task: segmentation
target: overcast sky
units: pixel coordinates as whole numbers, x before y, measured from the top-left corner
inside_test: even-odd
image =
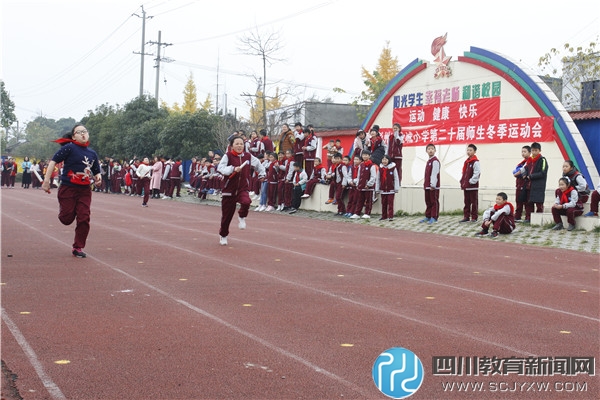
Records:
[[[78,120],[101,104],[123,105],[140,94],[140,54],[142,39],[142,3],[149,18],[146,22],[146,41],[158,41],[158,30],[162,31],[162,42],[172,44],[161,49],[161,55],[174,61],[161,63],[159,82],[159,98],[170,105],[183,100],[182,92],[189,75],[193,74],[200,102],[210,93],[214,101],[218,92],[221,105],[226,92],[228,110],[237,109],[238,115],[247,116],[248,109],[242,94],[256,91],[256,84],[252,76],[262,74],[259,58],[241,54],[239,38],[256,28],[262,33],[277,32],[281,38],[282,49],[278,55],[283,61],[273,64],[268,70],[268,80],[283,86],[294,84],[297,97],[287,101],[312,97],[329,98],[341,103],[350,101],[364,89],[360,73],[362,65],[372,72],[387,41],[402,67],[416,58],[431,60],[430,47],[435,37],[448,33],[446,53],[455,59],[471,46],[486,48],[522,62],[536,71],[539,57],[553,48],[567,43],[586,46],[600,35],[600,6],[598,0],[573,0],[569,2],[506,0],[501,2],[422,0],[413,2],[394,0],[331,0],[278,1],[264,0],[1,0],[2,49],[0,74],[16,106],[16,113],[21,126],[39,115],[55,119],[70,117]],[[145,59],[144,92],[154,95],[156,76],[154,57],[148,55]],[[145,53],[156,53],[157,46],[146,45]],[[348,94],[337,94],[331,90],[336,87],[343,88]]]

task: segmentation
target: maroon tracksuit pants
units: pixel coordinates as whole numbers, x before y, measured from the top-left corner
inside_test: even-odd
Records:
[[[73,248],[84,248],[86,244],[86,240],[90,229],[90,209],[92,196],[92,192],[90,186],[86,186],[76,187],[63,184],[59,187],[57,196],[59,204],[59,213],[58,217],[61,223],[65,225],[69,225],[76,219],[75,237],[73,244]]]
[[[395,193],[390,193],[386,194],[381,194],[382,219],[386,219],[393,218],[394,216],[394,203]]]
[[[470,219],[474,221],[478,220],[478,190],[463,190],[464,196],[464,200],[463,217],[466,219]]]
[[[433,189],[425,189],[425,201],[426,205],[425,218],[433,218],[437,220],[439,217],[439,190]]]
[[[238,213],[240,218],[247,218],[248,213],[251,202],[248,191],[240,191],[237,195],[233,194],[223,193],[221,204],[222,204],[222,214],[221,225],[219,233],[221,237],[227,237],[229,234],[229,227],[234,215],[236,208],[236,204],[240,203],[241,207]]]

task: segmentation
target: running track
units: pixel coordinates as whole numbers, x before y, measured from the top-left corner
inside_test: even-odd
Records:
[[[94,193],[92,207],[92,227],[86,250],[88,259],[76,259],[70,255],[74,226],[64,227],[57,219],[56,189],[51,193],[18,189],[2,189],[2,358],[17,377],[16,385],[24,399],[385,399],[370,376],[374,361],[385,349],[402,346],[417,354],[425,366],[424,384],[410,399],[556,399],[599,399],[599,377],[582,374],[570,377],[484,376],[433,376],[433,356],[478,356],[497,357],[560,356],[599,357],[599,255],[465,238],[426,234],[278,214],[250,213],[246,231],[238,231],[235,217],[227,248],[218,245],[219,207],[171,201],[150,201],[150,208],[142,208],[139,198]],[[443,390],[444,382],[520,382],[580,383],[581,391],[506,392]]]

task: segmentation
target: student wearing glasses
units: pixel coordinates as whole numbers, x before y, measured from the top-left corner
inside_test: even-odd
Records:
[[[76,124],[71,131],[55,141],[63,146],[55,154],[48,165],[42,186],[43,190],[50,194],[50,181],[52,172],[57,164],[63,163],[62,173],[60,179],[61,183],[58,190],[59,213],[58,218],[65,225],[69,225],[76,219],[75,237],[72,250],[73,257],[85,258],[86,254],[82,250],[85,246],[90,227],[91,183],[99,187],[102,183],[100,166],[98,157],[95,151],[89,148],[89,134],[86,128],[81,124]]]

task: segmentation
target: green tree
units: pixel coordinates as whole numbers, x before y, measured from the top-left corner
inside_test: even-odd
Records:
[[[4,151],[7,147],[8,141],[8,131],[11,126],[17,121],[16,115],[14,113],[15,106],[14,102],[10,99],[10,95],[6,90],[4,81],[0,79],[0,127],[2,128],[1,137],[1,147]]]
[[[73,118],[64,118],[57,121],[40,116],[28,123],[25,132],[25,142],[15,149],[15,155],[20,156],[27,156],[33,159],[49,159],[58,150],[59,146],[53,141],[61,137],[72,129],[76,122]]]
[[[588,47],[580,46],[574,47],[568,43],[564,44],[562,49],[553,48],[547,53],[540,57],[538,64],[542,71],[541,75],[548,77],[558,77],[562,78],[563,88],[562,102],[568,110],[580,110],[583,82],[600,80],[600,53],[598,50],[598,36],[596,40],[589,43]],[[590,96],[598,96],[598,93],[589,93]]]
[[[173,114],[167,120],[162,130],[158,135],[159,140],[161,144],[160,150],[162,154],[173,157],[179,156],[184,159],[188,159],[199,154],[205,154],[211,149],[215,148],[216,144],[212,135],[213,130],[215,130],[219,117],[201,109],[193,113]]]

